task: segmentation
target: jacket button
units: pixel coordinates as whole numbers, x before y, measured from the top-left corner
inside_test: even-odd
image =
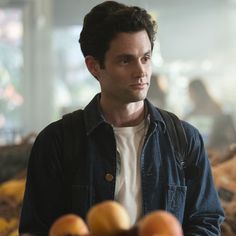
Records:
[[[105,176],[106,181],[111,182],[114,178],[112,174],[107,173]]]

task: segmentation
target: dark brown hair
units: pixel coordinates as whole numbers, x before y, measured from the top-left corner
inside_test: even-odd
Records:
[[[147,11],[143,9],[136,6],[127,6],[123,4],[113,1],[106,1],[96,6],[86,15],[84,19],[83,28],[81,32],[79,41],[80,43],[82,52],[84,56],[90,55],[97,59],[102,67],[104,66],[104,62],[105,54],[109,48],[110,42],[115,38],[118,33],[125,32],[137,32],[142,30],[146,30],[151,43],[152,49],[153,49],[155,37],[156,29],[156,23],[147,12]]]

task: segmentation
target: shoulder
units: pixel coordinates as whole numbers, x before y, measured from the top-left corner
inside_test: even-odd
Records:
[[[43,129],[37,136],[32,148],[30,160],[31,159],[38,160],[36,159],[45,160],[54,159],[54,157],[58,159],[58,158],[61,159],[62,152],[63,148],[63,137],[62,126],[62,122],[63,121],[59,120],[50,124]]]
[[[185,133],[187,141],[187,146],[185,154],[186,154],[188,163],[191,163],[196,166],[201,165],[203,164],[200,164],[206,162],[208,158],[206,150],[202,136],[198,129],[196,127],[185,121],[181,120],[181,122],[185,131]]]
[[[57,121],[52,123],[45,127],[37,136],[32,148],[29,160],[28,167],[29,171],[33,176],[34,174],[32,173],[39,170],[43,173],[51,173],[56,170],[59,171],[61,168],[61,163],[63,156],[63,142],[62,121],[60,120]]]
[[[187,139],[188,139],[199,136],[200,134],[197,128],[185,120],[184,120],[181,118],[176,114],[172,112],[166,110],[158,109],[157,107],[157,109],[162,115],[162,117],[170,117],[172,121],[172,123],[175,123],[175,125],[173,126],[178,127],[180,123],[185,133]],[[170,119],[164,118],[165,122]],[[169,122],[165,124],[168,125]]]
[[[185,131],[187,139],[188,138],[192,138],[196,137],[201,136],[200,132],[199,131],[195,126],[184,120],[180,120],[181,123]]]
[[[202,136],[198,129],[195,126],[184,120],[181,120],[182,125],[184,129],[188,145],[189,148],[196,148],[198,147],[202,149],[206,148],[204,146],[204,145]]]
[[[38,135],[35,142],[51,143],[53,141],[61,142],[62,140],[63,132],[62,121],[61,119],[57,121],[51,123],[42,130]]]

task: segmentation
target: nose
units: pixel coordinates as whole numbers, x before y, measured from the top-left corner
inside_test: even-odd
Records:
[[[135,65],[134,74],[136,78],[143,78],[146,74],[146,70],[145,66],[141,61],[137,61],[137,63]]]

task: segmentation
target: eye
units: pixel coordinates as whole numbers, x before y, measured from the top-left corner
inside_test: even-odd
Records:
[[[131,60],[127,57],[123,57],[122,59],[121,57],[120,63],[121,65],[125,65],[129,63],[130,61]]]
[[[142,58],[142,62],[145,63],[147,63],[150,59],[151,61],[151,55],[146,55]]]

